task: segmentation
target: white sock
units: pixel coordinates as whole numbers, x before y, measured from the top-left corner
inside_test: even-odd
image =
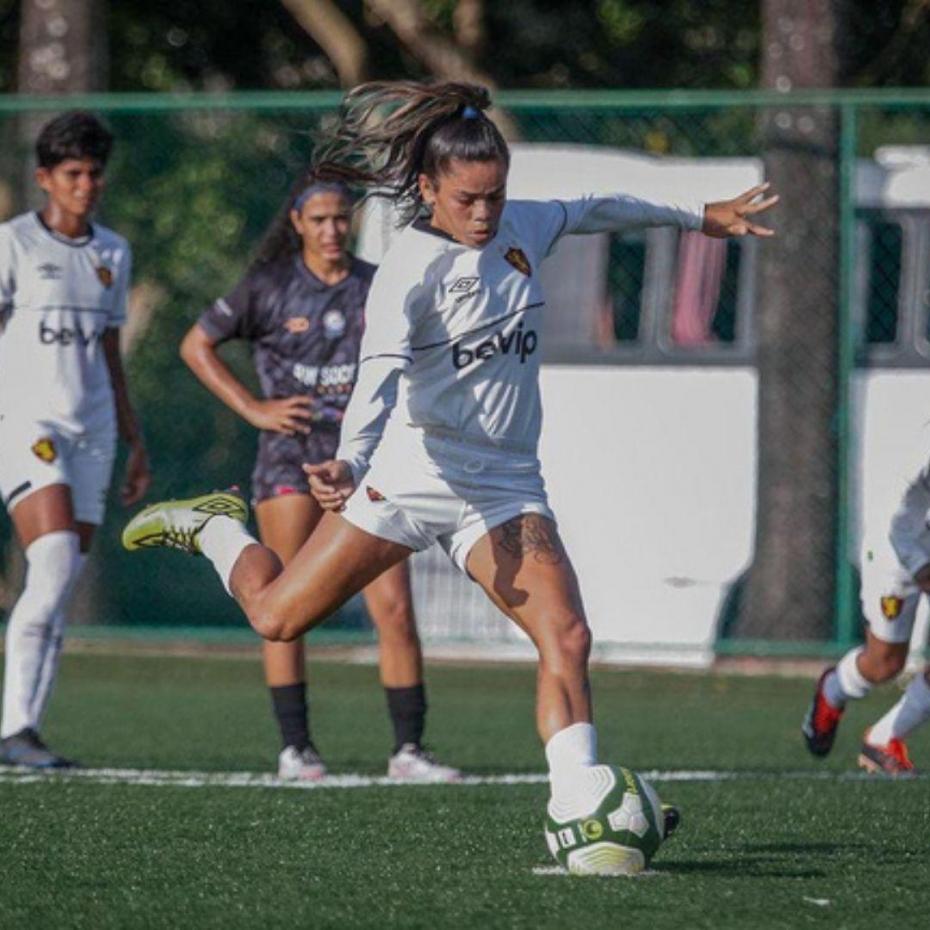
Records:
[[[63,638],[68,618],[67,604],[51,618],[49,633],[46,642],[46,649],[42,661],[31,709],[31,714],[40,726],[44,716],[57,675],[63,644]],[[87,554],[79,551],[72,586],[76,586],[87,560]]]
[[[27,571],[24,588],[10,615],[7,628],[2,720],[0,724],[0,737],[7,737],[29,727],[37,729],[40,720],[36,712],[36,695],[40,687],[44,662],[54,637],[54,621],[65,609],[80,568],[79,537],[73,531],[53,531],[39,537],[26,548]]]
[[[200,548],[204,555],[211,560],[227,592],[231,594],[230,579],[233,568],[241,552],[248,546],[258,543],[248,532],[240,521],[224,515],[217,515],[209,519],[199,534]]]
[[[828,691],[828,683],[833,676],[829,676],[824,685],[824,693],[829,703],[835,707],[839,708],[843,707],[848,699],[859,699],[865,697],[872,688],[872,683],[865,679],[858,668],[857,659],[864,651],[863,647],[859,647],[846,653],[836,666],[835,681],[830,683],[830,690]]]
[[[930,717],[930,687],[923,672],[913,678],[899,701],[869,730],[868,743],[878,746],[886,745],[893,738],[903,739],[918,726]]]
[[[580,770],[597,764],[597,735],[594,726],[589,723],[575,723],[554,734],[547,743],[545,749],[546,756],[549,767],[551,790],[554,799],[574,794],[577,789]]]

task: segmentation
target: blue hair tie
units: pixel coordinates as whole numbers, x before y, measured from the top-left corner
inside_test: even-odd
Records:
[[[463,119],[476,119],[480,117],[480,111],[472,105],[466,105],[461,114]]]

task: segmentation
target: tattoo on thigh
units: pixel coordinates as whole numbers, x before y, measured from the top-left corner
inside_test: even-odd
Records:
[[[537,514],[522,514],[501,525],[498,542],[502,549],[516,558],[532,557],[536,562],[544,564],[560,564],[565,558],[563,546],[552,522]]]

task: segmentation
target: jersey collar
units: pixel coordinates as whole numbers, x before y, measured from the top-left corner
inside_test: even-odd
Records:
[[[76,238],[70,238],[59,233],[47,225],[39,212],[35,211],[33,215],[36,221],[45,232],[57,241],[63,244],[73,247],[81,247],[86,245],[95,237],[95,231],[92,224],[88,222],[88,232],[83,236]]]

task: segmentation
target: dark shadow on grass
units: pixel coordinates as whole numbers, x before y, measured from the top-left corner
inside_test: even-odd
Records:
[[[778,878],[823,878],[828,874],[808,860],[848,853],[858,855],[871,847],[865,843],[809,842],[783,842],[779,843],[748,843],[733,847],[729,852],[731,856],[725,860],[720,859],[692,861],[663,859],[653,867],[656,871],[682,874],[703,873],[726,873],[731,877],[738,873],[739,876]],[[786,856],[805,861],[804,867],[785,860]]]
[[[665,860],[650,867],[657,872],[667,872],[673,874],[714,874],[725,875],[730,878],[738,877],[771,878],[808,878],[817,879],[826,877],[827,873],[819,869],[809,868],[785,868],[776,860],[755,860],[736,857],[728,860],[692,861]]]

